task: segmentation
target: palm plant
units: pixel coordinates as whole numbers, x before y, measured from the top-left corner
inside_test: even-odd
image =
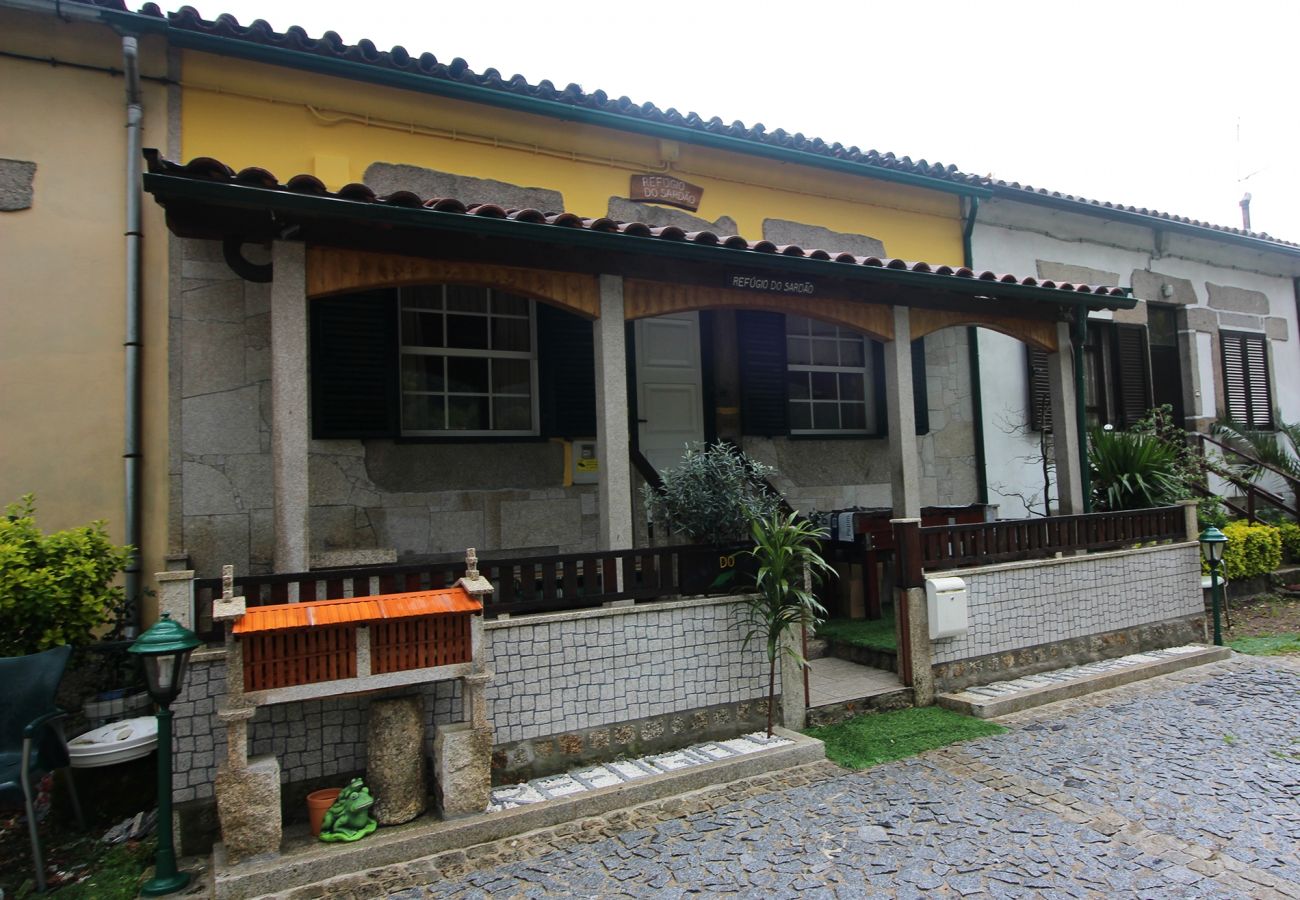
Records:
[[[1110,511],[1140,509],[1166,505],[1187,497],[1190,491],[1178,476],[1178,457],[1176,448],[1152,434],[1092,429],[1089,441],[1089,465],[1091,469],[1094,500],[1099,508]]]
[[[1276,431],[1264,431],[1248,427],[1227,418],[1218,421],[1213,427],[1213,432],[1227,444],[1258,461],[1279,471],[1293,492],[1300,490],[1300,423],[1287,424],[1279,422]],[[1234,474],[1249,481],[1259,480],[1267,471],[1264,467],[1248,462],[1230,467]]]
[[[755,546],[747,552],[759,563],[755,582],[756,592],[746,598],[751,627],[745,638],[745,644],[757,637],[764,641],[769,665],[769,688],[767,718],[767,735],[772,736],[776,661],[782,649],[783,638],[796,626],[816,626],[827,613],[812,593],[811,585],[833,571],[820,554],[819,538],[825,535],[813,522],[798,519],[794,512],[788,515],[772,512],[752,520],[751,531]],[[784,650],[792,661],[801,668],[807,664],[801,654],[787,641]]]

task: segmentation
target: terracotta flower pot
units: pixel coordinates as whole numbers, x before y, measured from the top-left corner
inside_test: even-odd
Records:
[[[340,793],[341,788],[328,788],[312,792],[307,797],[309,819],[312,836],[318,837],[321,831],[324,815],[337,799]]]

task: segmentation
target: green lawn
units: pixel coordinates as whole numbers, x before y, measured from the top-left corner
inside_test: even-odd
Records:
[[[895,628],[895,621],[892,608],[887,608],[881,620],[830,619],[817,626],[817,637],[856,646],[892,652],[896,652],[897,646]]]
[[[962,715],[940,707],[934,706],[863,715],[834,725],[808,729],[804,733],[824,742],[828,759],[848,768],[862,769],[968,739],[1003,733],[1007,729],[988,721]]]
[[[1240,638],[1232,641],[1227,645],[1233,649],[1244,654],[1255,655],[1275,655],[1287,653],[1300,653],[1300,633],[1289,633]]]

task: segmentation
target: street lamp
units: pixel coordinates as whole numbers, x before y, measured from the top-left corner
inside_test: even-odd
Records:
[[[1221,646],[1223,642],[1221,633],[1220,614],[1222,602],[1219,572],[1228,538],[1216,527],[1210,526],[1200,534],[1199,539],[1204,557],[1210,566],[1213,621],[1214,625],[1214,644]]]
[[[190,653],[202,643],[195,634],[172,620],[166,612],[159,620],[127,649],[140,657],[145,673],[149,695],[158,706],[158,813],[156,829],[158,837],[154,877],[143,885],[140,892],[145,896],[160,896],[183,890],[190,881],[190,873],[178,872],[172,833],[172,744],[170,704],[178,697],[183,685]]]

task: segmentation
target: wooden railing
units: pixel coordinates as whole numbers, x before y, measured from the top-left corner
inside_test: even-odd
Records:
[[[1189,436],[1197,442],[1200,455],[1208,470],[1232,484],[1244,494],[1245,507],[1213,492],[1203,485],[1194,484],[1190,486],[1203,496],[1214,496],[1226,507],[1234,513],[1255,522],[1259,521],[1257,513],[1260,503],[1270,506],[1300,521],[1300,487],[1289,474],[1239,449],[1203,433],[1193,433]],[[1225,454],[1231,454],[1240,459],[1249,467],[1269,472],[1279,477],[1292,488],[1295,504],[1288,504],[1284,498],[1225,468],[1213,465],[1209,460],[1207,445],[1212,445]]]
[[[910,526],[917,534],[916,539],[906,536],[915,548],[912,566],[930,570],[965,567],[1020,560],[1048,558],[1060,552],[1108,550],[1147,543],[1187,539],[1185,512],[1181,506],[1139,510],[1012,520],[1002,520],[979,524],[941,525],[924,527]],[[898,536],[901,547],[905,536]]]
[[[517,558],[480,559],[478,565],[481,574],[493,583],[494,591],[485,604],[485,615],[581,609],[619,600],[648,600],[679,596],[678,556],[682,550],[701,551],[695,546],[666,547]],[[249,575],[234,578],[237,596],[242,594],[250,607],[299,601],[335,599],[448,588],[466,573],[464,561],[443,563],[395,565],[264,575]],[[220,640],[223,632],[211,622],[212,599],[221,595],[221,578],[207,578],[195,580],[196,633],[206,640]]]

